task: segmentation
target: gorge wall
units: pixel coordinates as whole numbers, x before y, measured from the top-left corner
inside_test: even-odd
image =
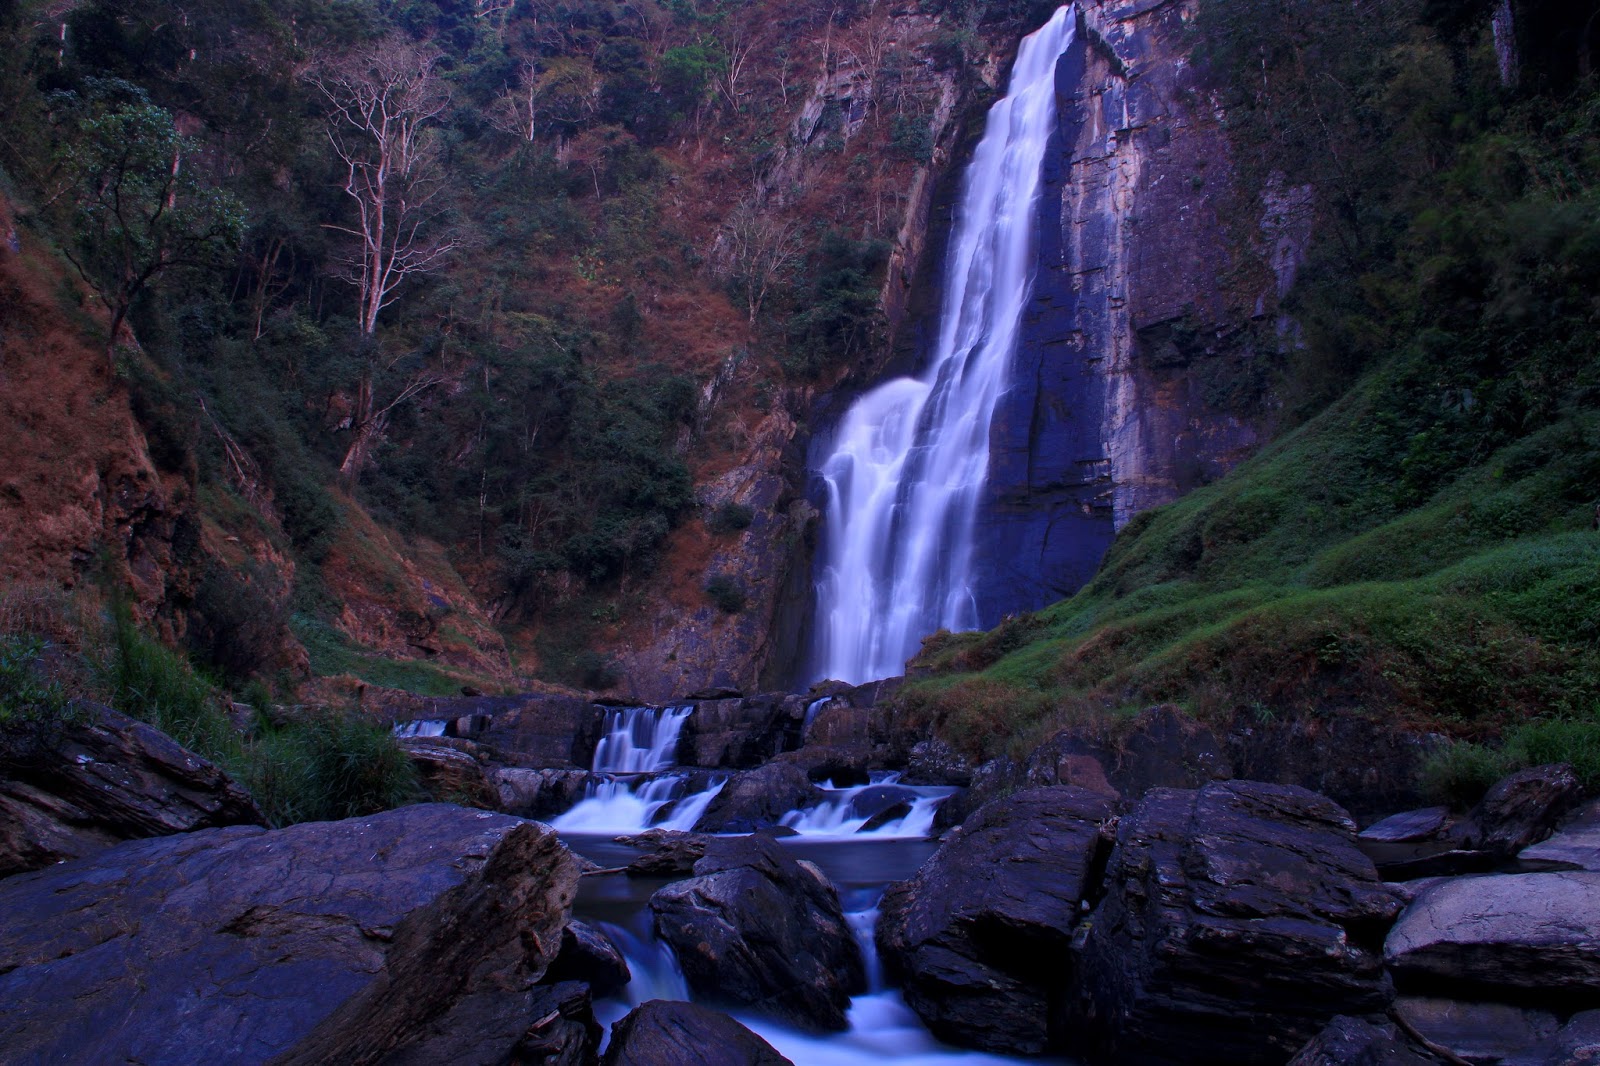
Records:
[[[1113,533],[1134,515],[1216,478],[1255,449],[1273,422],[1259,337],[1277,345],[1293,338],[1292,323],[1277,319],[1277,303],[1291,283],[1310,233],[1310,189],[1285,190],[1269,204],[1240,204],[1224,118],[1188,55],[1185,26],[1198,4],[1137,0],[1080,3],[1081,33],[1059,68],[1059,141],[1046,162],[1046,194],[1039,211],[1040,268],[1012,382],[992,425],[989,499],[980,526],[979,557],[987,562],[979,600],[985,625],[1066,596],[1090,578]]]

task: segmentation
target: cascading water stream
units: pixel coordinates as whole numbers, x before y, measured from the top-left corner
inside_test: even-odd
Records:
[[[587,788],[584,800],[550,822],[558,831],[595,834],[639,832],[648,827],[690,830],[722,787],[721,780],[692,795],[682,796],[688,780],[684,775],[661,774],[674,765],[682,725],[694,708],[690,705],[663,708],[633,707],[614,710],[608,717],[607,732],[597,746],[592,769],[596,776]],[[657,818],[676,799],[676,804],[665,818]]]
[[[971,579],[973,524],[988,470],[990,425],[997,398],[1004,392],[1035,265],[1033,230],[1044,155],[1055,125],[1055,65],[1074,37],[1076,20],[1070,7],[1063,7],[1038,31],[1021,41],[1007,96],[993,106],[967,175],[946,265],[945,299],[931,363],[921,377],[890,380],[858,398],[837,427],[833,452],[819,467],[825,490],[825,537],[816,590],[810,670],[813,679],[831,678],[858,684],[900,673],[924,636],[941,628],[961,630],[979,626]]]

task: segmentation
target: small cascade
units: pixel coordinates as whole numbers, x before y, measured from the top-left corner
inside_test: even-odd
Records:
[[[824,697],[810,701],[807,707],[803,721],[801,733],[802,744],[804,742],[816,717],[823,706],[829,702],[833,697]]]
[[[719,779],[697,792],[689,793],[689,775],[665,773],[674,766],[682,726],[693,710],[692,704],[664,708],[630,707],[612,710],[607,717],[607,732],[597,746],[592,768],[594,774],[583,800],[549,823],[559,831],[580,834],[619,834],[640,832],[650,827],[690,831],[725,783]]]
[[[440,737],[445,735],[448,724],[447,720],[417,720],[412,722],[397,723],[393,728],[393,732],[396,737],[406,738],[413,737]]]
[[[898,772],[873,772],[867,785],[836,787],[830,782],[819,787],[826,793],[825,801],[808,809],[791,811],[782,817],[780,824],[793,830],[801,836],[822,839],[876,838],[881,839],[922,839],[929,835],[938,806],[957,790],[949,787],[901,785]]]
[[[1038,31],[1021,41],[1006,96],[994,105],[966,175],[945,266],[944,302],[928,367],[919,377],[894,379],[858,397],[834,430],[831,453],[818,463],[825,525],[816,578],[809,671],[812,679],[830,678],[857,684],[901,673],[923,637],[939,629],[966,630],[994,620],[979,619],[973,585],[973,528],[988,476],[990,428],[997,401],[1006,389],[1036,266],[1034,220],[1046,150],[1055,129],[1055,67],[1076,32],[1072,9],[1064,6]]]
[[[592,768],[595,772],[631,774],[655,772],[675,765],[677,746],[683,723],[694,709],[692,705],[665,708],[643,707],[627,707],[614,710],[609,717],[607,733],[597,747]]]

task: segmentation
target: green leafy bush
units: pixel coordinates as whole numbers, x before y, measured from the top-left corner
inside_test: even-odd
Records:
[[[718,609],[729,614],[739,613],[746,605],[746,593],[740,584],[728,575],[715,575],[706,583],[705,590],[707,596]]]
[[[749,506],[733,501],[726,501],[711,511],[705,522],[707,530],[715,535],[725,535],[738,532],[748,528],[753,520],[754,512]]]

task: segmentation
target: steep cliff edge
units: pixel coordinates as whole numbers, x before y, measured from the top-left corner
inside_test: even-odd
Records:
[[[980,526],[982,616],[989,625],[1015,610],[1035,609],[1074,591],[1091,577],[1114,532],[1133,516],[1219,477],[1270,437],[1275,417],[1259,338],[1287,344],[1294,327],[1276,316],[1310,236],[1311,189],[1280,190],[1269,202],[1250,204],[1240,195],[1222,106],[1189,60],[1196,3],[1101,0],[1080,4],[1081,33],[1060,67],[1059,141],[1046,164],[1047,193],[1039,208],[1039,271],[1012,381],[992,426],[989,498]]]

